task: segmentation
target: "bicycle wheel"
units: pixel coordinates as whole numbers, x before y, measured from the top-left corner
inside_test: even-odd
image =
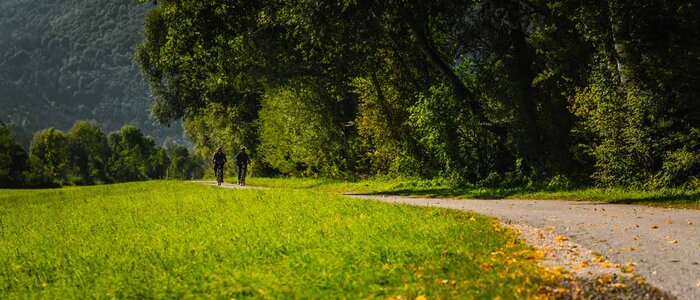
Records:
[[[245,185],[246,172],[246,168],[244,168],[246,167],[242,168],[241,173],[240,185],[243,186]]]
[[[216,171],[217,183],[218,185],[222,185],[220,184],[223,183],[223,168],[219,167]]]

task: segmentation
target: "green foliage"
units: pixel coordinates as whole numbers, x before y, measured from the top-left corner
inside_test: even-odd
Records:
[[[566,186],[570,182],[594,183],[606,186],[658,187],[688,185],[700,176],[695,157],[700,148],[688,144],[700,125],[699,97],[700,61],[697,57],[700,11],[688,2],[663,0],[643,1],[399,1],[389,0],[368,2],[268,1],[226,3],[213,1],[161,1],[146,17],[145,40],[138,49],[138,61],[155,94],[154,115],[165,123],[183,117],[200,152],[210,152],[218,143],[230,147],[245,144],[259,153],[255,164],[293,175],[400,175],[439,176],[464,183],[491,185]]]
[[[89,185],[116,182],[171,178],[184,179],[195,179],[203,177],[206,166],[201,157],[190,153],[186,148],[171,141],[168,149],[156,147],[153,138],[146,136],[136,127],[127,124],[120,130],[112,133],[107,137],[95,121],[78,120],[67,134],[53,128],[37,132],[31,145],[29,160],[30,171],[26,169],[27,158],[22,149],[14,141],[14,137],[5,125],[0,128],[0,141],[3,142],[0,154],[2,165],[2,187],[30,187],[72,185]]]
[[[429,175],[433,173],[429,167],[431,160],[419,161],[427,156],[424,149],[420,147],[413,129],[409,123],[409,110],[412,98],[403,95],[400,83],[398,78],[385,77],[386,82],[381,82],[379,77],[373,75],[368,78],[355,78],[352,83],[355,92],[359,97],[358,112],[355,122],[361,144],[362,158],[369,160],[365,170],[359,166],[357,171],[373,174]]]
[[[449,176],[453,174],[461,178],[466,178],[474,180],[485,178],[491,170],[505,172],[502,166],[506,166],[514,159],[502,150],[504,141],[479,127],[477,122],[463,104],[455,98],[450,87],[443,85],[438,87],[434,87],[427,93],[422,95],[414,106],[410,108],[412,124],[421,137],[421,143],[432,152],[436,159],[442,165],[443,175]]]
[[[123,298],[302,298],[309,299],[398,297],[412,299],[418,296],[467,299],[518,298],[532,298],[548,282],[545,271],[537,265],[535,251],[521,241],[515,233],[501,228],[495,220],[459,211],[393,205],[310,191],[276,190],[230,190],[183,182],[149,182],[44,190],[4,191],[0,196],[0,211],[4,211],[0,243],[0,294],[4,298],[59,298],[72,295],[78,298],[88,298],[97,294]]]
[[[264,163],[259,161],[257,153],[258,129],[256,121],[258,113],[256,107],[260,105],[257,97],[249,97],[243,102],[236,105],[225,106],[217,103],[209,103],[206,109],[207,113],[198,115],[190,118],[184,122],[185,135],[195,143],[197,153],[202,157],[211,159],[218,146],[222,148],[225,153],[237,153],[241,147],[246,147],[253,160],[252,168],[253,174],[266,174]]]
[[[170,158],[167,154],[165,149],[161,148],[156,148],[150,155],[145,163],[145,173],[148,179],[165,179],[168,175],[169,167],[171,163]]]
[[[32,142],[30,150],[30,162],[32,166],[32,173],[36,175],[40,184],[43,182],[48,182],[52,184],[61,184],[65,183],[70,161],[68,155],[68,140],[62,131],[53,128],[49,128],[36,133]]]
[[[300,87],[275,90],[263,96],[262,107],[260,114],[260,153],[270,165],[285,174],[306,176],[319,174],[332,177],[341,176],[343,172],[348,170],[348,165],[344,138],[342,130],[335,121],[333,115],[329,115],[330,107],[333,103],[323,94],[319,94],[313,87],[301,86]]]
[[[109,143],[113,153],[109,163],[110,169],[110,177],[119,182],[146,180],[149,176],[159,174],[152,172],[157,168],[168,165],[168,162],[164,161],[162,154],[157,153],[154,140],[150,137],[144,136],[140,129],[130,125],[125,125],[122,129],[109,135]]]
[[[18,187],[24,184],[25,178],[23,173],[28,170],[27,154],[23,148],[18,143],[15,136],[5,124],[0,123],[0,188]]]
[[[180,145],[176,145],[176,146],[167,150],[170,163],[167,172],[167,178],[172,179],[193,179],[202,178],[204,175],[204,169],[208,164],[201,158],[190,153],[188,149]]]
[[[691,188],[697,188],[698,179],[698,174],[700,174],[700,154],[697,150],[693,151],[685,148],[671,152],[667,152],[662,168],[661,176],[659,184],[663,186],[681,186],[686,185]]]
[[[379,86],[379,82],[366,78],[354,78],[353,83],[355,91],[358,95],[360,102],[358,109],[357,123],[358,133],[363,144],[363,148],[367,149],[366,157],[369,161],[368,169],[372,172],[376,172],[382,174],[392,172],[396,170],[395,164],[401,155],[400,137],[395,136],[395,130],[402,124],[394,124],[401,121],[391,117],[397,115],[393,112],[403,110],[403,107],[398,107],[399,94],[390,86]]]
[[[612,1],[603,9],[583,3],[578,9],[579,14],[574,17],[583,35],[596,51],[591,63],[591,70],[587,85],[576,93],[573,112],[583,119],[579,125],[582,131],[588,131],[594,141],[589,149],[595,158],[596,168],[594,176],[603,185],[646,186],[678,186],[698,175],[694,156],[697,148],[691,136],[696,132],[700,121],[695,100],[699,96],[700,90],[690,88],[690,81],[696,81],[700,76],[697,67],[700,63],[697,57],[689,54],[697,48],[697,43],[685,33],[700,31],[697,21],[698,11],[687,3],[659,1],[641,3]]]
[[[77,121],[67,133],[68,143],[68,151],[72,165],[76,167],[75,171],[80,179],[77,183],[87,185],[98,183],[105,183],[109,181],[107,174],[107,164],[111,155],[111,151],[105,134],[95,121]]]

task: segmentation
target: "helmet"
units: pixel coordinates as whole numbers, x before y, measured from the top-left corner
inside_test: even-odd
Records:
[[[218,151],[222,151],[222,147],[219,146],[219,148],[218,146],[216,150]]]
[[[246,147],[241,147],[241,151],[246,151]]]

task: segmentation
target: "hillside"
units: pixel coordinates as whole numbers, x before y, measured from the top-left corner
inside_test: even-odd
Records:
[[[168,128],[155,125],[149,117],[150,102],[148,89],[133,59],[136,44],[142,39],[143,18],[148,6],[139,6],[134,0],[99,0],[95,1],[79,0],[51,1],[45,0],[0,0],[0,120],[10,125],[25,145],[36,130],[52,126],[66,130],[78,119],[95,119],[107,131],[113,131],[128,123],[143,129],[146,134],[154,136],[160,142],[168,136],[181,137],[181,126],[177,124]]]

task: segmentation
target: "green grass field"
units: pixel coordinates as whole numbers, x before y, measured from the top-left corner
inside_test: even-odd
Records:
[[[308,189],[336,193],[392,194],[397,195],[430,197],[474,198],[479,199],[500,199],[504,198],[517,199],[576,200],[598,201],[609,203],[638,204],[652,206],[681,208],[700,209],[700,190],[674,189],[664,189],[652,191],[627,190],[619,188],[582,188],[566,190],[556,190],[517,188],[458,187],[453,187],[438,181],[411,179],[378,179],[349,182],[326,179],[294,178],[284,179],[252,178],[247,180],[249,185],[253,185],[279,188]]]
[[[536,265],[537,252],[518,241],[515,234],[500,227],[491,219],[465,212],[404,206],[346,198],[310,190],[273,189],[267,190],[231,190],[183,182],[144,182],[87,187],[74,187],[51,190],[0,190],[0,298],[283,298],[400,298],[411,299],[422,295],[428,298],[527,298],[536,294],[542,286],[552,284],[554,276]]]

